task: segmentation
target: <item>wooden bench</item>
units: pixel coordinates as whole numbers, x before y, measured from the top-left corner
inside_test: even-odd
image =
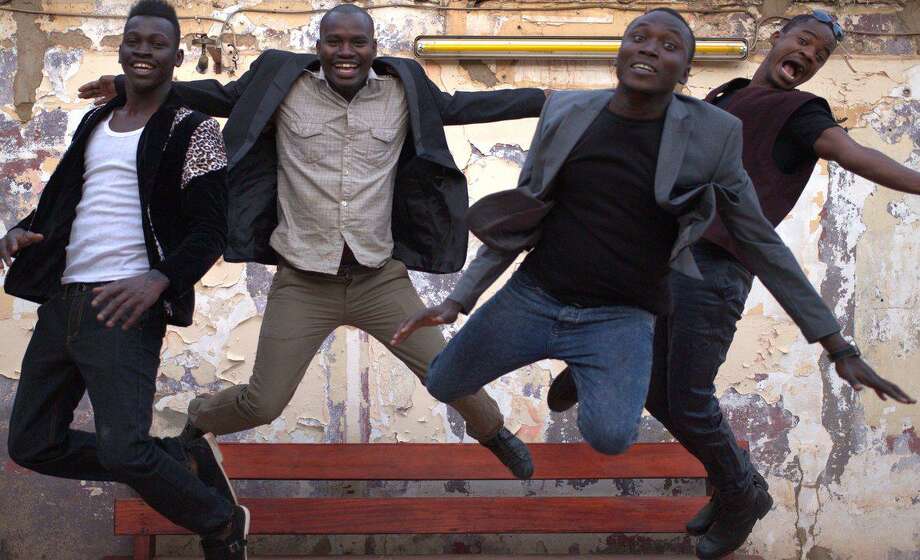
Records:
[[[684,533],[686,522],[709,500],[704,496],[532,497],[528,497],[264,498],[240,498],[252,513],[251,535],[527,533]],[[222,444],[227,474],[235,480],[391,481],[458,480],[515,480],[490,452],[479,445],[398,443],[394,444]],[[536,480],[706,478],[703,466],[677,443],[639,443],[621,456],[604,456],[584,444],[531,443]],[[149,560],[155,556],[156,535],[188,534],[185,530],[169,522],[139,499],[115,499],[114,534],[134,537],[133,560]]]

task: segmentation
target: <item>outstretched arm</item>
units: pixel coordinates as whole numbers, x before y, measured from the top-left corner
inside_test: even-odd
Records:
[[[815,153],[821,158],[839,163],[843,168],[887,188],[911,194],[920,194],[920,173],[902,165],[877,150],[863,146],[851,138],[842,128],[834,127],[824,131],[814,144]]]
[[[445,125],[458,125],[483,123],[539,116],[546,99],[553,92],[532,88],[525,88],[476,92],[464,92],[460,91],[450,94],[442,91],[425,75],[425,86],[429,89],[437,104],[440,115]]]
[[[717,203],[719,214],[738,247],[746,255],[746,262],[799,327],[809,342],[820,342],[828,352],[834,353],[850,346],[842,337],[836,319],[809,282],[790,251],[764,216],[751,181],[743,167],[741,159],[741,126],[739,121],[727,139],[724,152],[714,182],[720,186]],[[890,397],[902,403],[916,402],[894,384],[880,377],[861,357],[855,355],[838,359],[835,363],[837,374],[857,390],[867,387],[872,389],[883,399]]]
[[[251,82],[256,70],[265,55],[263,53],[239,79],[225,84],[213,79],[184,82],[179,81],[173,82],[173,86],[182,98],[185,106],[216,117],[229,117],[236,103]],[[117,76],[105,75],[96,80],[80,86],[78,94],[80,98],[89,99],[94,99],[96,106],[105,103],[117,96],[124,93],[124,76]]]

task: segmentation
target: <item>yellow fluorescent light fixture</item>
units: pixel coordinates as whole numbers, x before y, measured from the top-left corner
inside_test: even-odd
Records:
[[[415,41],[415,53],[417,57],[425,59],[538,59],[572,60],[587,59],[614,59],[619,51],[621,37],[483,37],[461,36],[418,36]],[[696,38],[696,61],[740,61],[746,59],[748,52],[747,40],[739,38]]]

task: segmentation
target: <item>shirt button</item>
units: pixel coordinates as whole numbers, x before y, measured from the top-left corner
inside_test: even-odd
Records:
[[[346,168],[343,172],[344,176],[348,176],[349,174],[348,170]]]
[[[341,200],[341,205],[342,207],[346,207],[348,206],[348,202],[343,200],[342,202]]]

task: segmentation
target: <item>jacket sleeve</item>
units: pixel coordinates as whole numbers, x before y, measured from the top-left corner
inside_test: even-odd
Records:
[[[460,304],[464,313],[469,314],[482,294],[513,263],[519,252],[502,252],[483,244],[477,252],[476,256],[462,276],[448,298]],[[535,154],[543,136],[545,107],[540,116],[529,151],[521,172],[517,188],[531,190]]]
[[[185,235],[179,243],[155,268],[169,278],[170,284],[166,291],[167,296],[177,298],[194,288],[195,283],[206,273],[222,254],[226,244],[227,234],[227,160],[220,128],[215,119],[207,119],[195,128],[185,158],[182,175],[182,201],[180,221],[186,226]]]
[[[236,103],[250,84],[261,62],[267,54],[262,54],[251,64],[249,69],[237,80],[225,84],[213,79],[189,81],[179,81],[173,82],[173,89],[181,98],[184,105],[189,108],[216,117],[228,118]],[[115,80],[117,93],[121,95],[125,95],[124,76],[120,75]]]
[[[418,65],[418,71],[422,73],[426,84],[438,108],[442,120],[445,125],[459,125],[494,122],[539,116],[546,99],[544,91],[536,88],[525,88],[477,92],[457,92],[449,94],[442,91],[424,74],[424,70]]]
[[[740,251],[745,255],[745,262],[760,279],[801,330],[806,339],[811,343],[841,330],[835,317],[806,277],[790,250],[783,242],[763,213],[753,185],[742,164],[742,130],[740,122],[735,122],[731,133],[727,139],[714,181],[717,185],[717,207],[719,214]]]

